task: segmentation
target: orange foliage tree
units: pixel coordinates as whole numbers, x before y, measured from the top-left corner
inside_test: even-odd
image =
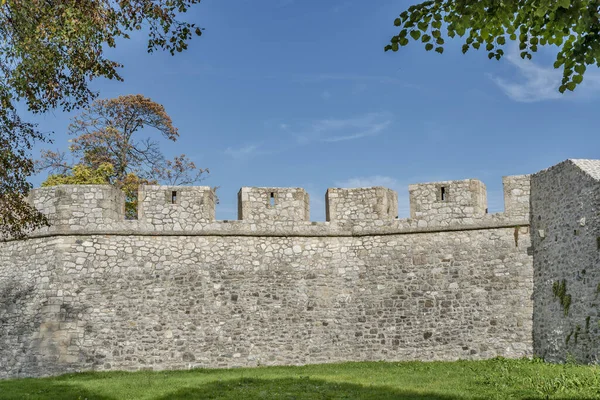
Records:
[[[137,214],[137,189],[139,185],[163,183],[173,185],[193,184],[202,180],[209,169],[199,168],[183,154],[171,160],[166,159],[160,149],[159,143],[150,136],[141,137],[141,133],[151,130],[170,141],[176,141],[179,136],[178,131],[162,105],[138,94],[122,96],[111,99],[100,99],[95,101],[87,108],[73,119],[68,132],[76,137],[70,141],[69,154],[65,152],[45,150],[37,164],[38,170],[47,169],[52,173],[48,181],[61,182],[61,176],[65,181],[73,182],[72,172],[75,166],[84,167],[94,170],[109,164],[112,168],[106,183],[113,184],[126,193],[126,213],[128,218],[134,218]],[[82,181],[75,183],[85,184],[90,182]]]

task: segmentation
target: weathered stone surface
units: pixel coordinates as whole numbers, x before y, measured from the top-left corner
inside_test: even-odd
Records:
[[[243,221],[214,221],[214,202],[207,188],[150,187],[145,189],[139,221],[125,221],[118,202],[97,206],[94,202],[113,189],[79,186],[75,205],[53,220],[54,225],[23,240],[0,243],[0,366],[0,377],[39,376],[82,370],[157,369],[297,364],[358,360],[442,360],[490,358],[494,356],[519,357],[532,355],[533,273],[528,220],[523,219],[525,212],[491,214],[482,213],[486,188],[470,184],[462,196],[474,199],[477,207],[460,212],[438,210],[435,218],[394,219],[397,210],[396,193],[386,188],[329,190],[330,207],[338,217],[318,223],[308,221],[308,197],[300,189],[254,188],[240,192]],[[54,212],[51,191],[44,189],[43,209]],[[270,192],[277,192],[275,206],[270,208]],[[64,215],[84,212],[74,220]],[[95,214],[102,206],[114,210]],[[454,207],[473,207],[470,202]],[[85,219],[89,210],[95,219]]]
[[[534,346],[536,354],[550,361],[565,361],[570,358],[587,363],[597,363],[600,358],[600,160],[569,160],[533,175],[531,179],[531,218],[534,264]]]
[[[238,216],[239,220],[263,222],[273,221],[309,221],[309,196],[302,188],[270,188],[264,187],[260,188],[244,187],[238,192]]]
[[[326,194],[326,217],[327,221],[331,221],[344,223],[358,221],[386,221],[397,219],[398,215],[398,199],[395,191],[382,187],[375,187],[371,188],[357,188],[347,189],[329,188]]]
[[[69,236],[53,239],[35,239],[5,244],[0,259],[0,293],[7,299],[0,308],[0,361],[4,367],[0,376],[34,376],[78,370],[209,367],[221,367],[328,362],[348,360],[384,360],[486,358],[495,356],[518,357],[531,354],[531,260],[525,250],[529,245],[526,234],[517,248],[512,228],[499,228],[473,231],[363,237],[217,237]]]
[[[448,181],[431,183],[415,184],[409,186],[410,210],[411,218],[418,219],[428,223],[441,224],[445,224],[448,219],[452,218],[469,220],[473,218],[480,218],[487,214],[487,194],[485,185],[478,180],[473,179],[458,181]]]
[[[148,185],[141,186],[138,193],[139,199],[138,219],[150,228],[157,231],[172,230],[192,230],[198,224],[214,221],[215,217],[215,194],[211,187],[195,187]]]

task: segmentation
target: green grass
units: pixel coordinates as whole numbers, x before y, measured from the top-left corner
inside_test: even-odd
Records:
[[[534,360],[510,360],[498,358],[484,361],[430,362],[406,362],[400,363],[374,362],[313,365],[300,367],[272,367],[220,370],[199,369],[186,371],[142,372],[110,372],[71,374],[53,378],[8,380],[0,381],[0,399],[100,399],[104,400],[131,399],[304,399],[401,399],[418,400],[493,399],[600,399],[600,368],[595,366],[553,365]]]

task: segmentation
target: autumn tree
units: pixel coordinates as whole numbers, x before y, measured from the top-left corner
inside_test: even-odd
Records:
[[[76,137],[70,141],[69,153],[58,151],[43,150],[41,159],[36,163],[38,170],[48,169],[52,174],[43,185],[67,183],[78,184],[104,183],[113,184],[125,192],[127,217],[134,218],[137,212],[137,189],[139,185],[163,183],[172,185],[196,183],[203,179],[208,170],[199,168],[183,154],[171,160],[166,159],[160,149],[159,143],[151,136],[141,137],[143,132],[157,134],[170,141],[176,141],[180,134],[163,106],[141,95],[128,95],[110,99],[100,99],[95,101],[87,108],[73,119],[68,132]]]
[[[531,59],[540,46],[557,46],[558,53],[553,67],[563,69],[563,77],[558,91],[573,90],[582,82],[587,65],[600,66],[600,3],[595,0],[543,0],[509,1],[487,0],[476,1],[458,0],[432,0],[410,6],[395,19],[394,25],[400,28],[399,33],[391,38],[391,42],[385,46],[385,50],[398,51],[399,47],[407,45],[411,41],[420,42],[427,51],[433,50],[439,53],[443,53],[446,40],[457,36],[466,38],[461,50],[464,54],[471,48],[476,49],[485,48],[488,58],[500,60],[504,53],[504,47],[508,41],[514,41],[518,43],[521,58]]]
[[[120,62],[106,58],[105,52],[107,48],[116,46],[119,40],[128,39],[131,32],[143,29],[148,38],[147,51],[165,50],[173,54],[186,49],[192,36],[201,34],[201,29],[190,23],[179,20],[178,16],[201,0],[0,0],[0,125],[0,238],[10,235],[19,236],[25,232],[46,223],[45,218],[23,200],[31,185],[25,180],[35,171],[30,151],[35,141],[47,139],[34,125],[22,119],[16,104],[24,104],[30,112],[41,113],[55,109],[69,111],[89,104],[98,95],[88,87],[91,81],[100,77],[115,80],[122,80],[119,74]]]

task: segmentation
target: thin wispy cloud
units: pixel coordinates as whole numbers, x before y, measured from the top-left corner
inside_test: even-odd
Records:
[[[379,186],[391,189],[398,193],[398,216],[401,218],[407,218],[410,214],[410,207],[408,193],[408,184],[403,183],[394,178],[388,176],[374,175],[376,176],[359,177],[355,177],[344,180],[334,182],[334,187],[347,188],[366,188]]]
[[[547,100],[570,99],[577,97],[589,97],[594,94],[600,92],[600,74],[596,71],[588,69],[584,77],[583,83],[579,85],[573,93],[566,92],[562,94],[558,91],[562,78],[562,69],[554,69],[553,66],[543,66],[529,60],[521,58],[517,50],[510,50],[505,58],[516,70],[518,74],[517,80],[503,78],[492,75],[488,75],[497,86],[510,98],[515,101],[529,103]]]
[[[330,143],[358,139],[377,135],[391,125],[392,121],[390,113],[378,112],[380,113],[370,113],[357,117],[342,119],[336,119],[332,118],[313,121],[302,133],[295,134],[298,144],[307,144],[313,142],[326,142]]]
[[[235,159],[242,159],[249,158],[256,155],[260,153],[260,146],[256,145],[248,145],[237,148],[228,147],[224,152],[227,155]]]
[[[267,149],[258,144],[250,144],[239,147],[228,147],[223,153],[234,159],[248,159],[260,155],[281,153],[292,150],[300,146],[316,143],[333,143],[359,139],[378,135],[391,125],[392,121],[391,114],[386,112],[365,114],[361,116],[349,118],[329,118],[291,124],[283,121],[270,120],[265,122],[265,126],[276,131],[277,140],[269,140],[270,145]],[[280,134],[282,130],[286,135]]]

